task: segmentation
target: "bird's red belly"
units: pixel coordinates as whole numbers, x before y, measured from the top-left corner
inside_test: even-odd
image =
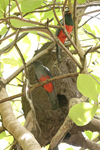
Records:
[[[44,85],[43,86],[46,91],[50,93],[52,93],[53,89],[53,83],[51,82],[49,83],[48,83]],[[40,77],[39,82],[45,81],[46,80],[51,78],[47,75],[48,76],[41,76],[41,79]]]
[[[67,38],[65,35],[62,30],[61,30],[58,35],[58,37],[62,43],[64,43],[66,38]],[[65,25],[66,29],[69,34],[72,32],[73,26],[69,25]]]

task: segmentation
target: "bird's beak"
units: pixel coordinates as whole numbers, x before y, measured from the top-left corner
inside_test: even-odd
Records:
[[[67,13],[70,14],[72,12],[70,11]]]

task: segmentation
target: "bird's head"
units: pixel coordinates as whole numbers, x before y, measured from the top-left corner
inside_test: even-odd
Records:
[[[65,14],[71,14],[71,12],[68,8],[65,12]]]
[[[36,67],[40,65],[41,65],[43,64],[39,61],[37,60],[31,63]]]

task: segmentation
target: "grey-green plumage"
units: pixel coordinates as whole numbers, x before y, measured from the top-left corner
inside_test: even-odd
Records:
[[[68,9],[66,12],[65,10],[65,16],[64,14],[65,22],[65,27],[68,33],[70,34],[72,32],[73,26],[73,22],[72,18],[71,13]],[[57,28],[56,31],[55,35],[59,38],[62,43],[64,43],[66,38],[67,38],[61,29]],[[61,56],[62,50],[56,43],[56,50],[57,58],[58,62],[61,62]],[[60,21],[63,26],[63,19],[60,20]]]
[[[52,78],[51,72],[50,71],[47,67],[43,66],[43,65],[40,61],[37,61],[33,62],[33,63],[35,67],[35,71],[36,79],[40,82],[41,82],[50,78]],[[51,106],[51,109],[54,110],[58,108],[59,108],[59,106],[57,96],[55,92],[54,85],[54,83],[50,82],[50,83],[43,85],[43,86],[46,91],[48,95]],[[53,89],[50,89],[51,88]]]

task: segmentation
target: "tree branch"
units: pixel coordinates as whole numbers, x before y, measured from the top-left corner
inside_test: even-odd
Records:
[[[77,0],[74,0],[74,7],[73,16],[74,28],[73,26],[74,30],[74,39],[76,46],[77,44],[78,35],[77,30],[78,30],[77,27],[77,23],[76,12]]]
[[[56,81],[57,80],[64,79],[65,78],[77,76],[79,73],[70,73],[72,74],[67,74],[55,77],[44,81],[40,83],[35,83],[37,84],[30,86],[32,87],[28,92],[32,91],[41,86],[42,86],[47,83]],[[26,93],[24,92],[17,94],[13,96],[11,96],[7,98],[0,100],[0,104],[1,103],[12,100],[13,99],[20,97],[24,94]],[[5,82],[6,84],[6,81]]]
[[[99,12],[98,14],[97,14],[94,16],[92,16],[81,25],[78,27],[78,29],[85,25],[86,23],[100,14]]]
[[[43,51],[42,51],[38,54],[36,55],[26,63],[26,67],[28,67],[31,63],[39,58],[43,55],[47,54],[54,46],[54,44],[51,44],[48,48]],[[20,68],[15,71],[12,75],[9,75],[11,76],[6,79],[6,84],[7,84],[13,79],[21,72],[23,71],[24,67],[25,66],[21,66]]]
[[[51,36],[58,45],[65,51],[68,55],[75,63],[79,68],[81,70],[82,70],[82,66],[81,65],[76,59],[64,45],[63,43],[62,45],[62,43],[57,36],[56,36],[51,32],[49,28],[48,29],[48,30],[51,35]],[[65,32],[67,33],[66,30]]]
[[[53,7],[53,12],[56,19],[60,27],[62,27],[62,25],[59,20],[56,14],[55,10],[55,6],[56,0],[54,0]]]
[[[100,9],[96,10],[85,13],[84,14],[79,16],[78,19],[86,15],[93,13],[100,11]]]
[[[15,0],[17,6],[20,14],[22,20],[23,20],[23,16],[18,3],[17,0]]]
[[[93,33],[89,32],[85,29],[83,27],[83,29],[85,33],[90,35],[95,39],[99,39],[100,41],[100,37],[95,36]]]
[[[17,33],[15,32],[11,33],[10,35],[6,36],[3,37],[0,41],[0,43],[7,39]]]
[[[0,104],[0,112],[3,119],[3,124],[6,129],[13,135],[23,149],[32,150],[30,149],[37,150],[41,150],[41,148],[39,144],[34,137],[34,135],[32,134],[23,127],[16,118],[13,113],[13,112],[10,102],[8,102]],[[6,89],[4,88],[2,88],[0,92],[0,96],[1,100],[3,98],[7,98],[8,96],[6,92]],[[4,82],[3,79],[2,82]]]
[[[50,145],[49,150],[53,150],[59,143],[64,137],[71,129],[73,125],[73,121],[70,119],[69,118],[68,116],[67,116],[63,124],[58,131],[51,141]]]
[[[2,125],[0,128],[0,133],[4,132],[5,130],[5,129]]]
[[[14,41],[11,42],[11,43],[1,49],[0,50],[0,55],[4,53],[5,53],[5,51],[11,47]],[[23,37],[24,37],[29,33],[25,33],[21,34],[17,39],[16,42],[20,41]]]

